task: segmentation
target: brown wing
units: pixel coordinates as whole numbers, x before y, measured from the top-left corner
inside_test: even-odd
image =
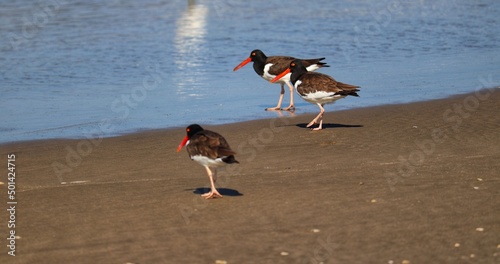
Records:
[[[273,75],[278,75],[284,71],[289,67],[291,62],[296,59],[294,57],[286,56],[273,56],[267,58],[266,64],[271,63],[274,65],[269,69],[269,73]],[[329,66],[324,63],[319,61],[326,59],[324,58],[318,58],[316,59],[308,59],[302,60],[303,65],[307,68],[313,64],[317,64],[319,68],[320,67],[327,67]]]
[[[310,93],[318,91],[333,92],[338,94],[358,96],[356,92],[359,91],[359,86],[352,85],[338,82],[330,76],[321,73],[311,72],[307,72],[302,75],[299,79],[301,83],[298,88],[298,92],[303,96]]]
[[[212,159],[236,154],[230,147],[226,140],[220,134],[207,130],[205,130],[198,133],[191,137],[190,141],[186,148],[188,153],[190,156],[201,155],[208,157]]]
[[[284,71],[289,67],[291,62],[296,59],[294,57],[282,56],[272,56],[267,58],[266,63],[266,64],[271,63],[274,65],[269,69],[269,74],[276,75],[278,75]]]

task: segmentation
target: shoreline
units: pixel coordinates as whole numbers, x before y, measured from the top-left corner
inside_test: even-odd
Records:
[[[81,136],[77,137],[60,137],[48,138],[34,139],[20,140],[8,142],[0,142],[0,147],[15,144],[27,144],[42,141],[65,140],[90,140],[98,138],[101,139],[112,138],[144,133],[159,131],[166,131],[178,129],[184,129],[184,126],[174,126],[175,127],[157,128],[150,129],[148,128],[142,128],[127,132],[119,132],[110,135],[102,134],[102,136],[94,137]],[[485,91],[493,91],[496,89],[500,89],[500,87],[492,87],[490,88],[485,88],[477,89],[473,92],[469,92],[451,95],[444,97],[420,101],[416,101],[405,103],[397,103],[368,106],[362,106],[353,108],[338,110],[328,108],[335,108],[335,104],[326,107],[325,115],[327,116],[331,113],[335,113],[349,111],[355,111],[365,109],[369,110],[369,109],[381,107],[405,105],[419,103],[429,102],[439,100],[444,100],[451,99],[455,97],[474,95],[478,92]],[[269,120],[279,118],[279,117],[266,117],[248,120],[238,121],[226,123],[220,123],[205,125],[212,127],[222,126],[262,120]],[[287,118],[294,118],[300,116],[309,116],[314,117],[318,114],[314,111],[306,112],[297,114],[293,113],[292,116],[285,116],[291,114],[287,111],[281,111],[283,110],[274,112],[282,112],[278,115],[282,115]],[[28,132],[32,134],[36,132]],[[92,133],[96,135],[100,133]]]
[[[447,98],[406,104],[387,105],[325,112],[323,131],[311,131],[304,126],[317,114],[302,114],[289,118],[270,118],[219,125],[200,125],[223,135],[232,147],[240,164],[220,169],[217,187],[224,199],[205,200],[199,197],[209,185],[204,169],[190,160],[185,151],[177,153],[176,147],[185,135],[183,128],[153,130],[107,138],[38,140],[0,144],[0,151],[5,163],[9,154],[15,154],[16,215],[15,220],[15,257],[8,256],[9,247],[0,254],[0,259],[8,257],[9,263],[217,263],[246,263],[250,262],[269,263],[437,263],[497,262],[500,258],[498,207],[500,143],[500,89],[493,88]],[[6,238],[12,229],[8,227],[9,211],[3,209],[0,233]],[[7,178],[3,177],[0,187],[7,188]],[[8,201],[4,194],[4,208]]]

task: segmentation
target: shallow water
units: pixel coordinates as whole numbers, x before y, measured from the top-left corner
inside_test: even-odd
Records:
[[[477,1],[388,1],[310,1],[305,5],[298,1],[243,1],[235,3],[228,0],[194,1],[77,1],[48,0],[44,1],[13,1],[3,4],[0,13],[0,78],[2,123],[0,127],[0,142],[52,138],[79,138],[87,136],[109,136],[141,130],[185,126],[192,123],[217,124],[277,116],[277,112],[265,112],[264,108],[276,105],[280,85],[269,84],[255,74],[250,64],[236,72],[231,70],[257,47],[269,55],[289,55],[301,58],[324,57],[331,67],[319,69],[340,81],[361,86],[360,98],[347,98],[325,108],[335,110],[425,100],[473,91],[481,87],[492,87],[500,84],[500,2],[495,0]],[[318,111],[317,107],[296,97],[297,114]],[[288,90],[283,105],[288,105]]]

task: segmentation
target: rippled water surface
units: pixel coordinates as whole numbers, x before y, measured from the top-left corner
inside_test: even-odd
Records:
[[[277,112],[265,112],[264,108],[276,105],[280,86],[267,83],[257,76],[250,65],[233,73],[233,68],[257,48],[270,55],[289,55],[301,58],[324,57],[331,67],[319,70],[341,81],[362,86],[361,97],[341,100],[334,105],[327,106],[327,110],[334,110],[432,99],[498,85],[500,81],[500,2],[495,0],[475,1],[307,1],[232,1],[226,0],[196,1],[97,1],[44,0],[40,1],[4,1],[0,10],[0,73],[1,105],[0,142],[50,138],[79,138],[87,136],[110,136],[140,130],[184,126],[191,123],[216,124],[277,116]],[[317,107],[296,97],[297,114],[318,111]],[[284,106],[289,104],[286,92]]]

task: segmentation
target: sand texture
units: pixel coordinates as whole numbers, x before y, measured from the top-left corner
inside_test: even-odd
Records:
[[[9,212],[2,209],[0,230],[4,243],[0,263],[311,263],[500,263],[500,92],[496,89],[485,89],[469,94],[425,102],[335,111],[335,105],[327,107],[323,131],[311,131],[304,127],[316,114],[278,117],[263,120],[204,127],[222,134],[237,153],[236,158],[242,163],[219,170],[218,189],[225,198],[208,200],[199,197],[208,190],[209,183],[204,168],[189,159],[185,151],[176,154],[176,147],[184,136],[184,128],[143,132],[105,139],[47,140],[0,145],[4,165],[8,154],[16,155],[16,257],[7,254]],[[2,193],[3,208],[7,208],[7,174],[4,166]]]

